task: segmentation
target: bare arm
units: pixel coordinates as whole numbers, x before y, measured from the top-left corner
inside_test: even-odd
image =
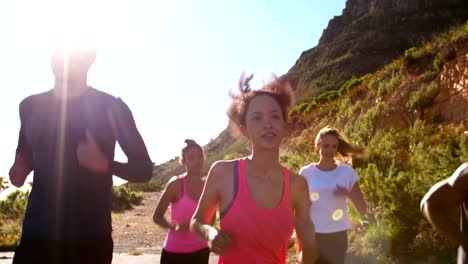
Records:
[[[318,254],[315,236],[315,229],[309,215],[311,203],[309,196],[309,192],[307,182],[304,177],[296,175],[291,175],[291,189],[293,206],[295,214],[295,218],[294,223],[298,240],[299,252],[299,260],[303,263],[314,263],[318,257]]]
[[[175,201],[176,197],[175,189],[177,188],[176,179],[177,179],[176,175],[169,180],[169,181],[165,189],[162,194],[153,214],[153,219],[154,223],[163,228],[167,229],[171,229],[171,230],[175,228],[175,226],[168,221],[164,216],[171,202]]]
[[[152,176],[153,164],[149,156],[144,142],[137,128],[132,114],[129,108],[121,99],[117,99],[117,102],[112,107],[113,117],[111,121],[115,125],[113,129],[118,142],[128,159],[128,163],[122,163],[115,161],[110,161],[109,165],[109,169],[111,173],[131,182],[141,182],[148,181]]]
[[[217,229],[211,225],[215,212],[220,200],[219,192],[222,187],[222,182],[219,180],[224,172],[222,164],[216,163],[211,168],[205,183],[204,189],[199,201],[198,206],[192,218],[191,225],[191,230],[204,240],[207,241],[212,252],[219,254],[226,250],[230,243],[230,239],[227,234]]]
[[[356,180],[356,182],[353,186],[353,187],[349,193],[349,197],[350,199],[353,203],[360,214],[365,214],[367,211],[367,207],[363,197],[363,195],[359,186],[359,184]]]
[[[452,218],[448,217],[450,209],[460,205],[463,197],[452,189],[454,188],[448,183],[447,179],[444,179],[433,186],[424,197],[421,202],[421,210],[424,217],[435,227],[445,234],[451,242],[455,245],[461,244],[463,236],[459,228],[459,223]]]

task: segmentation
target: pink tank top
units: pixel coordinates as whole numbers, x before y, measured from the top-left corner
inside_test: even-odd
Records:
[[[251,263],[272,264],[281,264],[285,263],[287,250],[294,227],[294,216],[291,204],[290,191],[290,175],[288,170],[283,167],[284,183],[284,188],[283,195],[279,204],[276,208],[270,209],[263,208],[257,205],[251,196],[247,185],[245,169],[246,158],[235,161],[234,168],[234,197],[232,202],[221,214],[221,229],[227,233],[231,238],[232,242],[227,250],[221,254],[218,263],[227,264],[247,264]]]
[[[166,251],[174,253],[188,253],[196,251],[207,247],[207,243],[199,238],[197,235],[189,231],[182,233],[178,233],[174,231],[169,231],[164,242],[163,247]],[[176,202],[170,204],[171,220],[174,223],[189,223],[197,207],[198,202],[189,197],[186,188],[185,176],[181,178],[182,182],[182,197]]]

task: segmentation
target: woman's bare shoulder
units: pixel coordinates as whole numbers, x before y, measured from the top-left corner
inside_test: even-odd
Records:
[[[295,185],[299,186],[303,185],[307,185],[307,181],[306,178],[302,175],[296,173],[290,172],[290,179],[291,185]]]
[[[216,161],[211,167],[209,174],[210,179],[211,178],[215,178],[220,179],[232,176],[232,171],[233,173],[234,169],[235,160],[219,160],[221,161]]]

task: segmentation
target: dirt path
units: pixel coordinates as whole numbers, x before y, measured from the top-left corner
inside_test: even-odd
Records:
[[[162,245],[167,232],[154,224],[152,220],[152,215],[156,204],[160,197],[160,193],[152,192],[154,193],[143,193],[143,204],[123,213],[113,214],[112,219],[114,246],[114,253],[125,253],[134,255],[145,254],[160,254]]]
[[[131,210],[126,211],[122,213],[114,214],[112,219],[114,246],[114,253],[121,254],[137,255],[152,254],[160,254],[161,252],[162,245],[166,235],[166,231],[158,227],[152,220],[152,215],[161,193],[154,192],[150,193],[142,193],[144,197],[142,205],[138,206]],[[293,247],[291,248],[288,255],[288,264],[293,264],[297,263]],[[170,213],[168,209],[167,214]]]
[[[123,213],[113,214],[112,218],[114,246],[114,253],[119,254],[137,255],[150,254],[160,254],[161,252],[162,245],[166,235],[166,231],[154,224],[152,220],[152,215],[157,202],[160,196],[160,193],[154,192],[152,193],[142,193],[144,197],[143,204]],[[287,264],[293,264],[297,263],[294,249],[290,248],[288,253],[287,260]],[[348,264],[361,263],[376,263],[373,261],[369,261],[357,260],[354,256],[348,255],[346,263]]]

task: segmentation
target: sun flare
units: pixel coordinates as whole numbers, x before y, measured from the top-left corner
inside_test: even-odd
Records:
[[[127,44],[128,40],[134,39],[131,35],[135,33],[134,22],[134,13],[132,7],[131,1],[89,0],[74,1],[54,0],[44,0],[40,1],[30,0],[17,0],[11,2],[11,10],[10,15],[14,24],[15,32],[20,45],[50,48],[125,48]]]

